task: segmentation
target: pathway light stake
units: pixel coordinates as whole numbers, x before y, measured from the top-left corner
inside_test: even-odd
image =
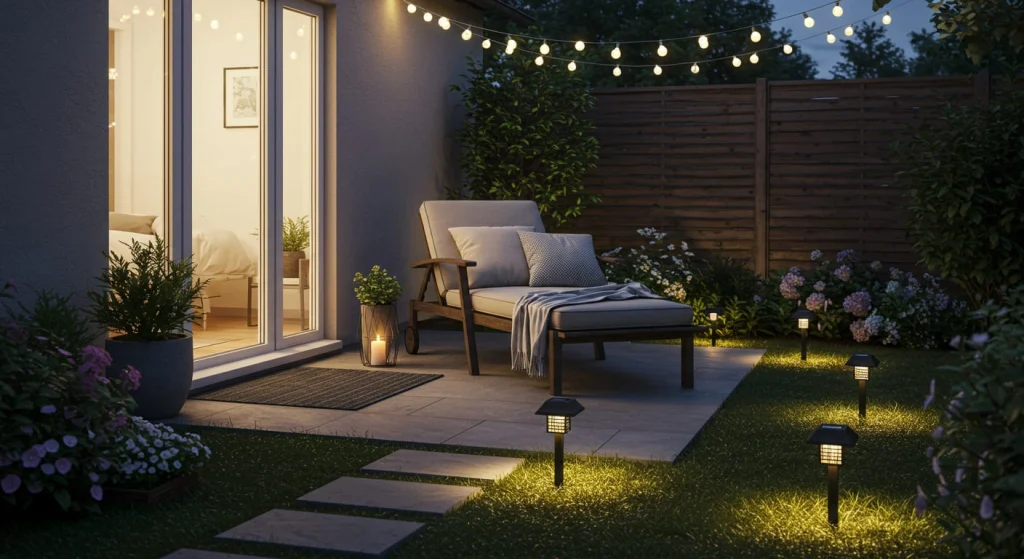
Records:
[[[716,347],[716,329],[718,320],[724,313],[724,309],[721,307],[710,307],[705,309],[705,313],[709,320],[711,331],[711,343],[712,347]]]
[[[810,326],[810,320],[816,317],[815,313],[805,309],[799,309],[790,316],[792,318],[797,320],[798,327],[801,332],[801,360],[806,362],[807,354],[808,330]]]
[[[866,417],[866,386],[869,379],[869,371],[871,367],[878,367],[879,361],[872,354],[853,354],[845,365],[854,367],[854,378],[858,381],[859,387],[859,415],[862,419]]]
[[[576,400],[572,398],[556,397],[547,400],[538,410],[535,415],[546,415],[546,432],[555,434],[554,467],[554,487],[560,487],[563,483],[564,457],[564,434],[569,432],[571,428],[571,418],[583,411],[584,407]]]
[[[819,463],[827,465],[828,489],[828,522],[834,527],[838,528],[838,483],[839,475],[838,468],[843,462],[844,447],[854,447],[859,437],[848,425],[822,424],[815,431],[807,442],[819,445]]]

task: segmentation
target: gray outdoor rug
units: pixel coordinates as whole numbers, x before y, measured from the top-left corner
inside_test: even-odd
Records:
[[[262,404],[346,410],[357,410],[442,377],[442,374],[423,374],[375,370],[356,370],[310,367],[298,367],[195,395],[194,399],[257,404]]]

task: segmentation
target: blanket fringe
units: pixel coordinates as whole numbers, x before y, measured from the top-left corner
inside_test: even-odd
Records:
[[[517,371],[526,371],[530,377],[541,378],[546,378],[547,375],[544,366],[546,356],[530,356],[526,351],[515,351],[512,356],[512,370]]]

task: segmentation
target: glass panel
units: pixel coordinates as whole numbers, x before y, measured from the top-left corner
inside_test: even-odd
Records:
[[[282,134],[284,243],[283,268],[283,334],[287,336],[317,328],[318,316],[310,310],[316,308],[317,295],[316,268],[320,248],[316,244],[317,236],[310,233],[319,227],[317,216],[317,194],[319,190],[319,142],[318,109],[319,105],[317,20],[315,16],[285,8],[281,22],[282,28],[283,129]]]
[[[266,237],[262,230],[264,205],[262,138],[265,109],[262,105],[264,73],[261,63],[263,48],[263,4],[258,0],[194,0],[192,18],[192,251],[199,278],[211,280],[203,298],[204,324],[193,327],[195,355],[196,359],[261,344],[266,336],[260,313],[263,285],[260,245]]]

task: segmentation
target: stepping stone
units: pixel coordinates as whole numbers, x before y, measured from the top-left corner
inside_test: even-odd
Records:
[[[217,540],[222,539],[275,544],[319,551],[355,553],[377,557],[381,557],[403,540],[420,530],[425,524],[413,522],[287,510],[274,509],[216,536]]]
[[[163,557],[162,559],[266,559],[260,557],[202,550],[192,549],[180,549],[172,553]]]
[[[453,510],[482,490],[477,487],[471,487],[364,478],[342,477],[299,498],[299,503],[338,505],[442,515]]]
[[[391,453],[373,463],[363,467],[363,472],[379,472],[395,474],[414,474],[424,476],[461,477],[472,479],[485,479],[494,480],[503,478],[523,463],[523,458],[505,458],[498,456],[479,456],[472,454],[456,454],[449,452],[429,452],[422,450],[410,450],[402,449]]]

